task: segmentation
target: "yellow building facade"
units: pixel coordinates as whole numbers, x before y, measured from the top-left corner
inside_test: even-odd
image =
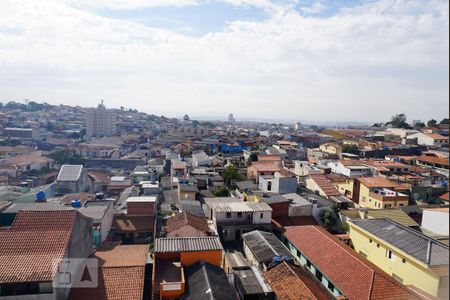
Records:
[[[387,242],[383,239],[355,224],[356,220],[348,222],[350,230],[349,231],[351,242],[356,252],[365,257],[395,279],[405,285],[413,285],[421,290],[426,292],[434,296],[448,297],[448,261],[446,266],[432,267],[428,264],[397,247]],[[375,220],[364,220],[367,221],[377,221]]]

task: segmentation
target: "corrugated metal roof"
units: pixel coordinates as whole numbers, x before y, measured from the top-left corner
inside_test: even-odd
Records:
[[[275,256],[287,256],[292,257],[289,251],[274,234],[257,230],[241,235],[244,241],[252,252],[253,254],[260,263],[270,263]]]
[[[155,252],[157,253],[180,252],[208,251],[215,250],[223,250],[222,245],[218,237],[174,237],[172,238],[160,238],[156,239]]]
[[[442,265],[449,265],[449,247],[415,230],[388,219],[366,219],[364,220],[353,220],[352,223],[376,236],[382,240],[405,252],[419,260],[431,266]],[[428,262],[427,255],[431,248],[430,260]]]
[[[267,203],[263,202],[227,202],[229,203],[224,202],[220,202],[218,203],[213,203],[212,205],[213,209],[217,212],[265,212],[272,211],[272,209]]]
[[[82,165],[63,165],[60,170],[57,179],[57,181],[77,181],[80,177],[83,167]]]

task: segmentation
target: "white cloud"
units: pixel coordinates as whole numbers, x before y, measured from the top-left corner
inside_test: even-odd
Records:
[[[312,5],[308,6],[304,6],[299,9],[304,13],[309,14],[319,14],[323,12],[327,9],[327,6],[323,4],[323,3],[319,1],[315,1]]]
[[[448,109],[448,2],[444,0],[420,1],[404,1],[384,0],[345,10],[330,18],[305,17],[289,8],[289,1],[279,6],[287,9],[262,22],[250,21],[231,22],[224,32],[212,32],[202,37],[189,37],[166,30],[147,27],[135,22],[109,19],[55,0],[38,1],[28,0],[5,0],[0,3],[0,101],[25,98],[94,106],[96,99],[105,99],[108,105],[134,107],[145,111],[169,114],[226,115],[229,111],[239,115],[257,115],[263,117],[282,117],[308,119],[384,120],[396,112],[405,112],[412,118],[422,119],[445,116]],[[222,0],[233,1],[233,5],[267,5],[267,1]]]

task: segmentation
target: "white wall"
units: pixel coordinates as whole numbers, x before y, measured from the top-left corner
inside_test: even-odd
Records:
[[[428,210],[424,210],[423,213],[422,223],[422,227],[435,233],[442,235],[449,235],[449,214],[448,212],[444,212]]]

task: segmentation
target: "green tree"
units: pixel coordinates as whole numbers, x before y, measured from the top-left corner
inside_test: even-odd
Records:
[[[74,151],[70,150],[62,150],[60,151],[56,151],[48,155],[51,158],[55,160],[55,162],[62,165],[62,164],[83,165],[84,163],[84,159]]]
[[[343,144],[342,147],[342,152],[345,153],[349,153],[358,155],[359,154],[359,150],[357,146],[358,145],[350,144]]]
[[[428,127],[435,127],[437,125],[437,121],[434,119],[432,119],[428,121],[427,124]]]
[[[225,186],[221,186],[217,188],[216,189],[214,193],[215,196],[218,197],[228,197],[229,195],[229,191]]]
[[[407,118],[406,114],[402,113],[398,114],[394,115],[396,116],[392,116],[391,121],[385,124],[387,125],[391,125],[396,128],[404,128],[408,129],[412,127],[407,123]]]
[[[416,123],[414,126],[414,129],[420,129],[426,127],[426,125],[422,122],[418,122],[420,123]]]
[[[331,210],[323,210],[320,214],[320,218],[324,226],[328,231],[332,231],[333,229],[336,225],[339,219],[339,209],[336,205],[332,206]]]
[[[442,120],[441,121],[439,124],[443,125],[446,124],[448,125],[449,123],[449,119],[447,118],[445,118]],[[0,106],[1,108],[1,104]]]
[[[226,184],[229,185],[230,185],[233,180],[240,180],[241,178],[241,177],[236,166],[232,165],[228,165],[230,166],[226,166],[223,171],[222,176],[223,177]]]

